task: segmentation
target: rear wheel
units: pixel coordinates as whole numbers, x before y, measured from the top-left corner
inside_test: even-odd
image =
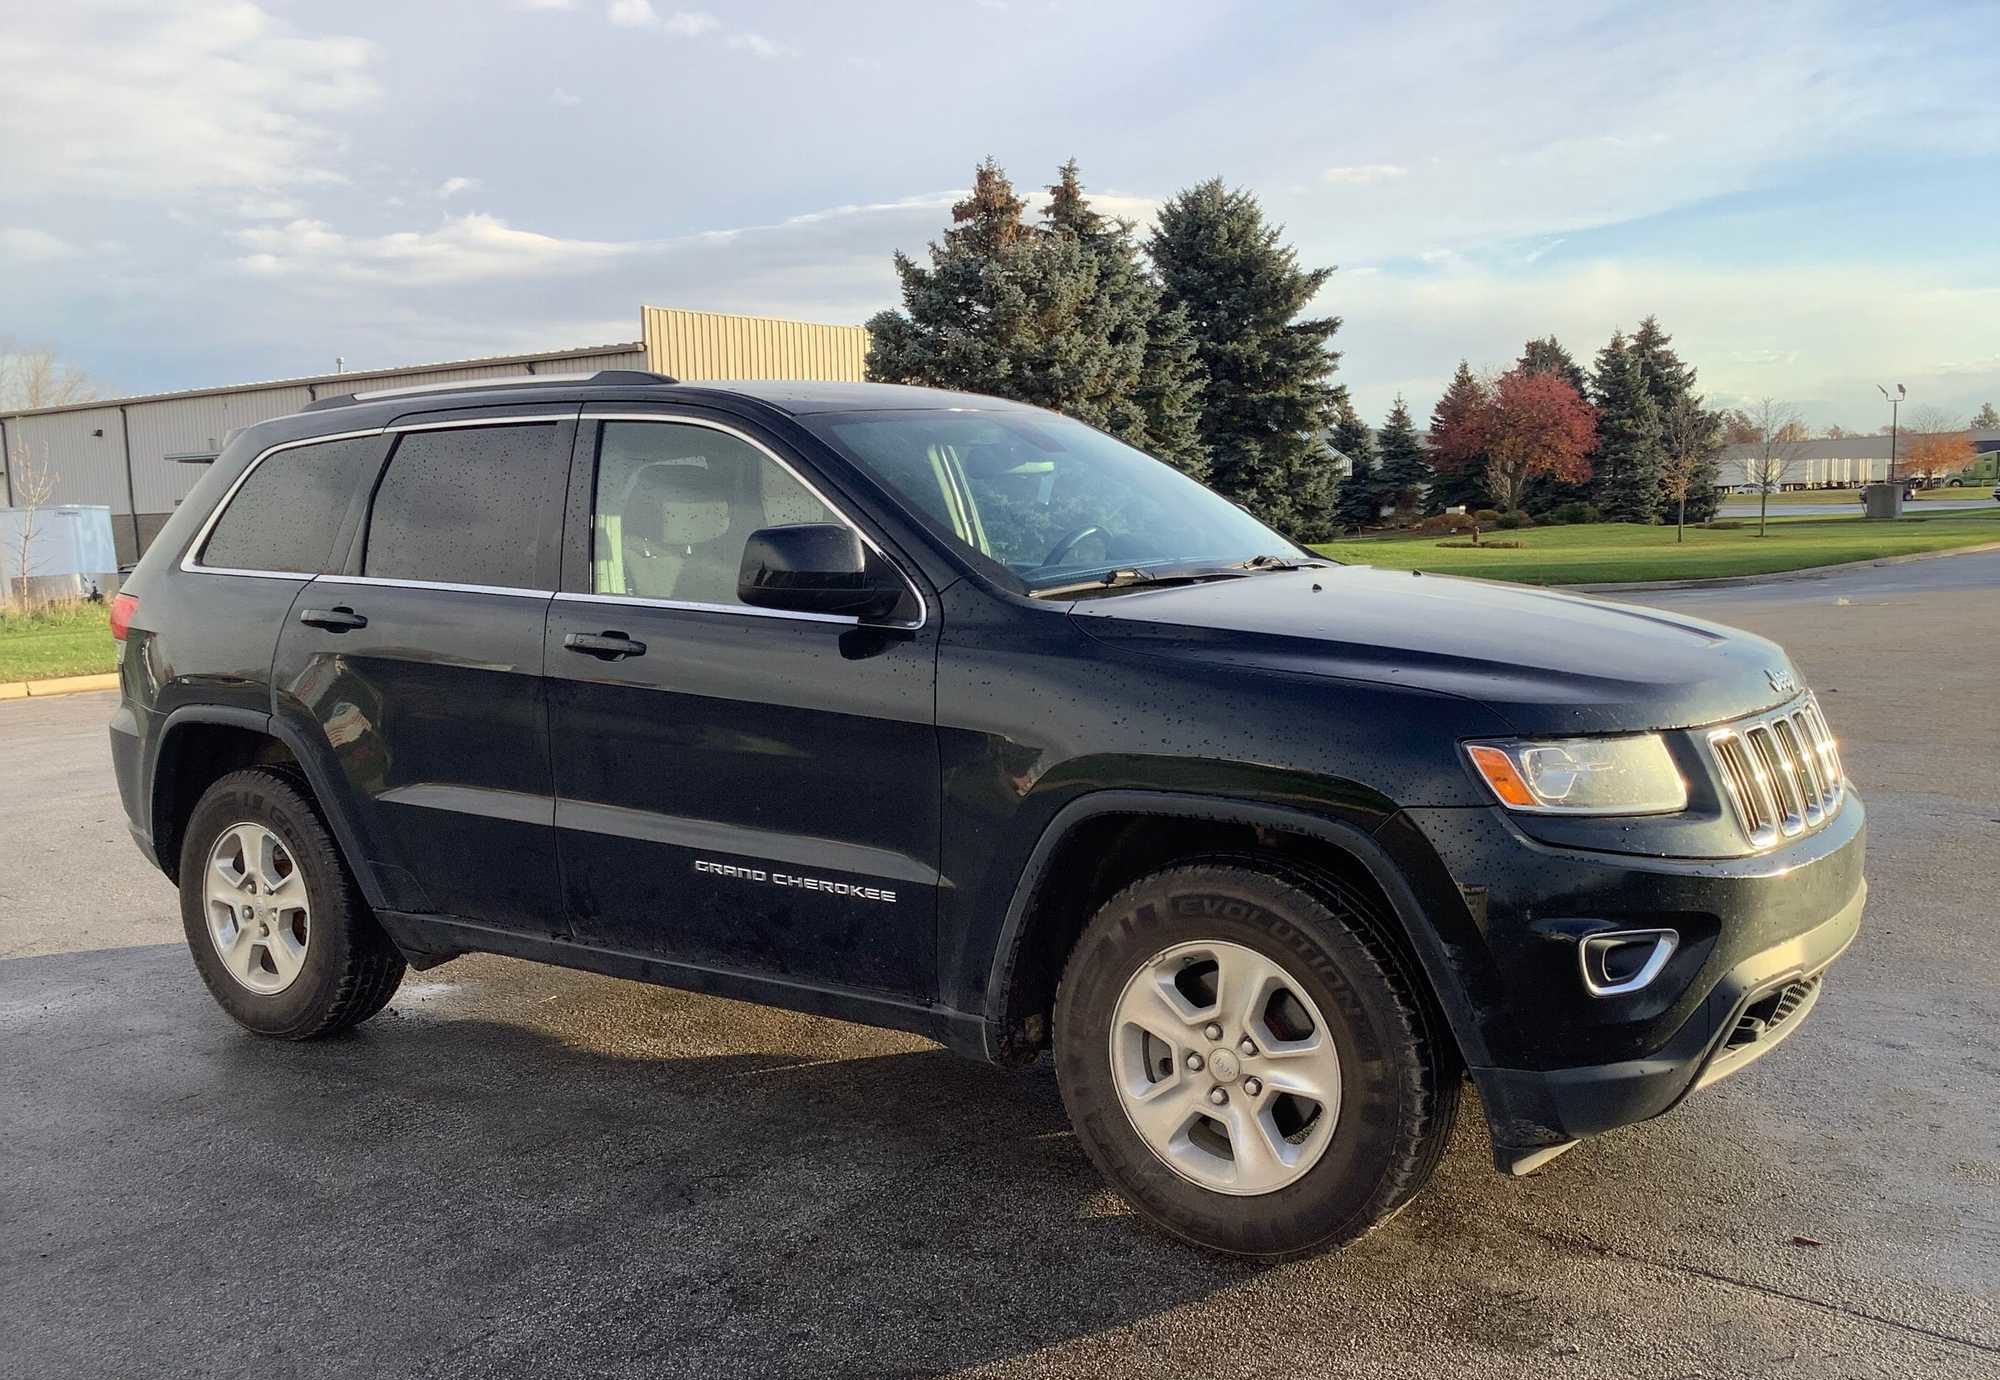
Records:
[[[184,928],[198,970],[215,1000],[239,1023],[261,1035],[307,1040],[363,1021],[387,1004],[406,969],[401,955],[376,923],[317,811],[294,777],[276,769],[256,768],[233,772],[214,783],[197,803],[184,835],[179,876]]]
[[[1056,1007],[1056,1054],[1066,1106],[1088,1154],[1137,1210],[1174,1234],[1211,1248],[1268,1259],[1304,1253],[1353,1239],[1395,1212],[1423,1186],[1440,1158],[1454,1119],[1459,1086],[1455,1060],[1398,959],[1381,939],[1381,919],[1364,898],[1333,884],[1257,862],[1220,860],[1171,869],[1139,881],[1110,900],[1091,921],[1068,962]]]

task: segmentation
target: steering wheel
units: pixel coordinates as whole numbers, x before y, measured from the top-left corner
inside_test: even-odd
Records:
[[[1100,525],[1088,524],[1077,528],[1065,535],[1052,546],[1041,564],[1040,568],[1045,568],[1055,565],[1078,545],[1092,535],[1108,535]]]

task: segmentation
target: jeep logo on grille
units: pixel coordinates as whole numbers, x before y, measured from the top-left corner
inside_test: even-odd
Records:
[[[1767,668],[1765,674],[1774,693],[1781,695],[1792,695],[1799,689],[1797,681],[1790,671],[1782,668]]]

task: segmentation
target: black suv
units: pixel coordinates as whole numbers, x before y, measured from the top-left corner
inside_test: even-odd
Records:
[[[115,600],[123,691],[110,742],[136,840],[178,886],[193,960],[218,1003],[252,1031],[295,1040],[344,1029],[382,1008],[405,972],[483,950],[906,1029],[986,1060],[1022,1064],[1050,1049],[1084,1149],[1141,1213],[1194,1242],[1270,1258],[1353,1238],[1412,1198],[1442,1155],[1467,1074],[1481,1094],[1499,1167],[1524,1174],[1584,1137],[1659,1114],[1797,1029],[1861,917],[1864,819],[1818,707],[1774,644],[1702,621],[1528,589],[1327,562],[1165,465],[1073,420],[997,399],[889,386],[800,383],[691,384],[626,372],[330,399],[236,435]]]

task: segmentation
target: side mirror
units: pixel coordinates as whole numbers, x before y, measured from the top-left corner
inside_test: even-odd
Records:
[[[892,614],[905,596],[904,582],[869,562],[867,552],[855,531],[836,522],[774,526],[757,530],[748,537],[739,572],[738,598],[747,605],[784,611],[849,616],[865,620],[880,620]]]

